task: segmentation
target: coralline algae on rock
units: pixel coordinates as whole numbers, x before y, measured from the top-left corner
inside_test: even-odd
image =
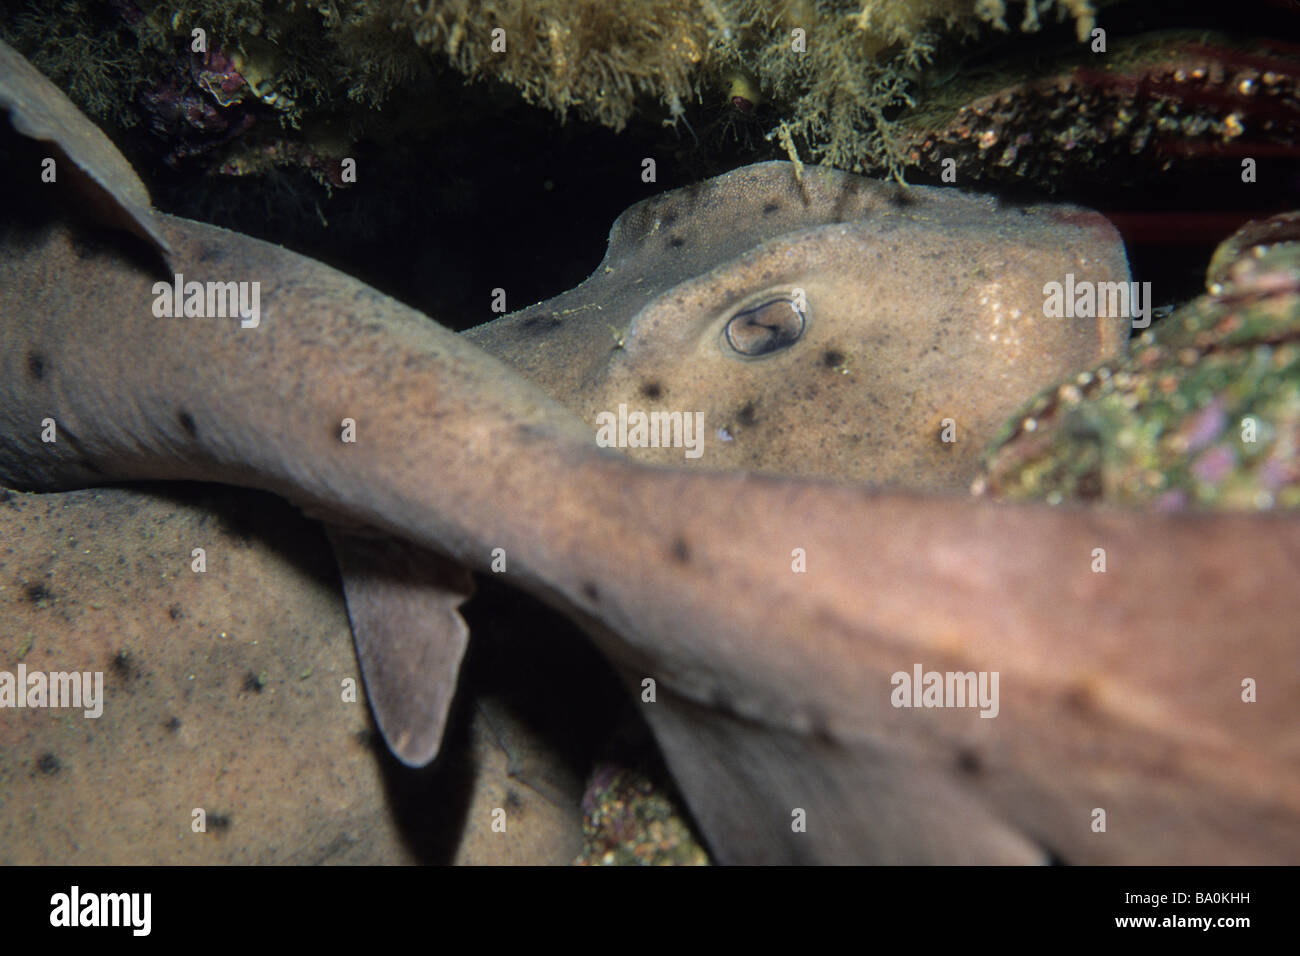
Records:
[[[709,859],[662,784],[640,770],[605,763],[595,771],[583,800],[584,848],[576,863],[580,865],[708,865]]]
[[[1290,213],[1246,225],[1221,245],[1213,258],[1207,280],[1209,291],[1142,336],[1126,358],[1097,367],[1034,397],[1004,428],[985,459],[985,473],[974,483],[974,493],[1007,500],[1093,501],[1171,509],[1259,510],[1300,507],[1300,213]]]

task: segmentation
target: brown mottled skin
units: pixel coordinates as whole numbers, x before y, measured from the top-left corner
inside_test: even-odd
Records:
[[[1013,206],[951,188],[903,187],[824,168],[810,168],[799,183],[789,162],[751,165],[700,184],[650,198],[626,210],[612,226],[606,255],[591,277],[569,292],[465,333],[596,428],[596,414],[617,409],[704,412],[704,453],[691,460],[678,448],[627,448],[629,455],[652,463],[826,477],[927,490],[964,490],[977,473],[978,455],[1022,398],[1122,350],[1128,331],[1128,318],[1046,319],[1043,310],[1043,284],[1073,273],[1077,281],[1129,281],[1125,250],[1112,224],[1095,212],[1067,206]],[[797,287],[806,301],[807,329],[793,345],[759,357],[741,357],[728,343],[722,330],[735,313],[791,294]],[[939,440],[946,418],[954,422],[956,442]]]
[[[1038,862],[1048,850],[1072,862],[1284,862],[1300,851],[1300,749],[1295,720],[1300,681],[1294,622],[1300,618],[1300,522],[1271,516],[1177,516],[1014,507],[791,478],[654,467],[594,447],[589,427],[472,344],[340,273],[282,249],[213,227],[158,216],[176,270],[191,278],[262,281],[262,325],[245,331],[232,319],[155,319],[149,310],[159,267],[145,251],[94,242],[80,226],[9,222],[0,245],[0,482],[43,491],[136,478],[199,479],[268,488],[318,513],[383,531],[483,571],[497,546],[509,554],[511,579],[574,616],[631,681],[654,677],[659,695],[643,708],[714,851],[727,861]],[[894,709],[889,675],[917,663],[934,670],[997,670],[1001,676],[1000,716],[990,721],[970,709]],[[1240,702],[1242,678],[1260,681],[1259,703]],[[339,442],[341,418],[357,420],[358,444]],[[39,441],[44,417],[58,420],[58,444]],[[1093,807],[1110,814],[1107,833],[1091,832]],[[807,833],[791,832],[792,808],[807,811]],[[1105,548],[1106,572],[1094,573],[1094,548]],[[806,553],[807,572],[791,570],[795,548]]]
[[[181,271],[263,280],[262,326],[244,331],[235,320],[155,320],[150,312],[152,276],[110,249],[78,245],[64,225],[8,233],[0,273],[0,477],[15,487],[53,489],[132,478],[195,479],[253,485],[427,546],[483,570],[494,546],[507,549],[511,577],[590,625],[602,648],[629,672],[658,679],[661,700],[646,711],[721,857],[768,859],[1036,859],[1039,841],[1071,860],[1280,861],[1300,846],[1300,785],[1293,718],[1300,685],[1291,631],[1300,596],[1288,583],[1300,565],[1300,526],[1274,517],[1165,516],[1004,507],[801,480],[654,468],[593,448],[589,430],[473,346],[329,268],[238,234],[162,217]],[[734,844],[725,801],[707,799],[720,765],[713,754],[696,766],[671,740],[698,706],[752,719],[726,738],[759,742],[734,772],[756,774],[755,793],[848,818],[789,837],[786,812],[738,819],[768,839]],[[889,675],[919,661],[928,669],[1000,671],[1002,714],[891,708]],[[807,741],[831,752],[813,765],[852,783],[839,801],[811,776],[774,782],[773,770]],[[1113,814],[1111,838],[1091,834],[1086,816],[1097,805]],[[1254,675],[1268,689],[1257,705],[1239,703],[1241,677]],[[52,447],[36,437],[47,414],[60,421],[63,438]],[[359,445],[339,443],[336,423],[345,416],[358,420]],[[808,572],[791,572],[792,548],[807,550]],[[1094,547],[1107,549],[1107,573],[1090,571]],[[881,773],[901,795],[863,789]]]

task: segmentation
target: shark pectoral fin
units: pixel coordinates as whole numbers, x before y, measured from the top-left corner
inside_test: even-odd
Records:
[[[329,535],[341,573],[349,617],[366,690],[377,723],[391,751],[406,765],[419,768],[433,761],[438,754],[468,640],[468,627],[457,609],[473,592],[473,581],[467,569],[439,555],[398,540],[358,537],[330,526]]]
[[[661,686],[658,701],[643,708],[674,777],[716,859],[728,864],[1040,864],[1048,861],[1048,854],[1030,839],[994,817],[982,803],[963,794],[951,781],[860,741],[850,745],[762,725],[664,693]]]

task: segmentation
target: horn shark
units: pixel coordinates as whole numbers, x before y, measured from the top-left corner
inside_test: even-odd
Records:
[[[1289,622],[1300,608],[1291,580],[1300,568],[1300,522],[1275,516],[1169,515],[1009,506],[811,479],[654,466],[596,446],[590,426],[477,346],[342,274],[304,257],[229,231],[151,213],[171,268],[199,282],[261,283],[258,317],[158,316],[159,251],[49,217],[20,217],[6,225],[0,257],[0,481],[42,491],[130,479],[213,480],[268,489],[336,522],[429,549],[457,568],[487,569],[495,548],[509,555],[511,579],[574,617],[637,690],[673,773],[718,857],[726,862],[1040,862],[1052,855],[1078,862],[1279,862],[1300,849],[1300,770],[1293,727],[1300,676]],[[444,586],[414,566],[392,588],[398,602]],[[785,328],[764,313],[731,338],[749,343]],[[388,726],[384,734],[409,760],[429,748]],[[1243,679],[1269,686],[1257,704],[1242,701]],[[398,690],[367,670],[372,699]]]
[[[791,163],[760,163],[634,204],[614,222],[603,260],[589,279],[563,295],[464,333],[598,429],[601,415],[615,416],[620,408],[702,422],[704,455],[684,455],[680,445],[620,446],[637,460],[792,475],[815,475],[919,489],[965,490],[975,474],[978,454],[1022,398],[1117,353],[1128,337],[1129,315],[1106,315],[1074,320],[1044,317],[1043,285],[1072,273],[1081,284],[1129,281],[1125,250],[1113,225],[1096,213],[1068,206],[1002,206],[993,198],[946,189],[883,183],[818,166],[796,180]]]

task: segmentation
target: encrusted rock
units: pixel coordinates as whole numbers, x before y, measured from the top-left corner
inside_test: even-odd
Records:
[[[974,484],[975,493],[1008,500],[1093,501],[1150,506],[1165,510],[1200,507],[1230,510],[1258,510],[1300,507],[1300,214],[1290,213],[1246,225],[1221,245],[1212,260],[1207,281],[1208,291],[1141,336],[1127,357],[1101,366],[1034,397],[1004,428],[985,460],[985,473]]]

